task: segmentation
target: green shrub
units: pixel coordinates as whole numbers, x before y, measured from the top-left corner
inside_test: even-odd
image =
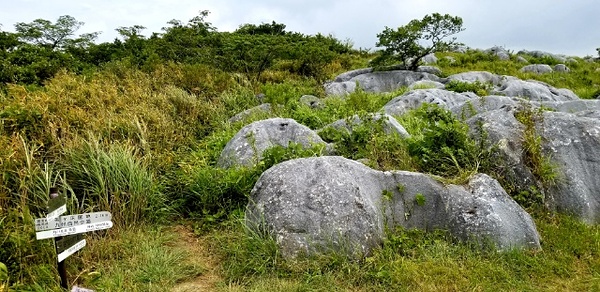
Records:
[[[412,136],[408,140],[408,151],[415,160],[421,171],[430,173],[446,177],[453,177],[462,174],[475,172],[478,170],[480,157],[483,151],[474,140],[469,137],[469,129],[467,125],[454,118],[451,112],[441,108],[435,104],[424,103],[421,107],[408,113],[405,117],[400,117],[400,123],[404,125],[407,130]],[[405,123],[412,118],[418,120]]]
[[[559,182],[560,178],[558,167],[552,160],[550,156],[543,151],[542,142],[542,138],[538,133],[538,127],[543,124],[543,106],[535,110],[529,103],[521,103],[521,109],[515,113],[515,118],[525,126],[522,136],[524,152],[523,155],[525,165],[529,168],[535,177],[541,184],[540,189],[524,190],[519,193],[519,197],[521,202],[526,205],[530,205],[543,204],[545,200],[545,191],[554,186]]]
[[[479,81],[471,82],[464,82],[457,80],[452,80],[446,84],[445,87],[446,90],[452,91],[460,93],[465,92],[471,92],[476,94],[479,96],[487,96],[492,88],[492,84],[488,83],[484,83]]]

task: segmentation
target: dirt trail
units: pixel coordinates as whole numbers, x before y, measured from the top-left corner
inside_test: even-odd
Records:
[[[223,281],[218,272],[219,264],[219,260],[206,238],[196,236],[189,226],[179,225],[173,228],[180,236],[176,243],[179,247],[183,248],[189,252],[190,259],[188,260],[201,264],[206,270],[199,276],[193,279],[180,283],[174,287],[171,291],[177,292],[208,291],[217,291],[216,284]]]

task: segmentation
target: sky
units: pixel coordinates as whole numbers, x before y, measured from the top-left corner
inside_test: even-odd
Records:
[[[96,42],[112,42],[118,35],[114,29],[123,26],[143,25],[147,28],[143,33],[149,35],[153,32],[161,32],[162,27],[168,26],[167,22],[174,19],[186,22],[204,10],[211,11],[207,19],[219,31],[232,31],[246,23],[258,24],[275,22],[286,24],[286,30],[310,34],[330,34],[343,41],[350,40],[355,48],[376,49],[377,35],[387,27],[394,28],[405,25],[412,19],[420,19],[431,13],[449,14],[463,18],[464,31],[456,35],[458,41],[472,48],[487,49],[498,45],[516,53],[521,50],[537,50],[571,56],[598,56],[596,48],[600,47],[600,0],[517,0],[492,1],[486,0],[279,0],[184,0],[179,1],[159,0],[136,1],[132,0],[37,0],[0,0],[0,28],[4,31],[14,31],[14,24],[18,22],[27,23],[40,18],[54,22],[62,15],[69,15],[86,24],[76,33],[102,32]]]

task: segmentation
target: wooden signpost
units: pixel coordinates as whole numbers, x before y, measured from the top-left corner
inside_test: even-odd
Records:
[[[64,264],[65,259],[86,246],[86,241],[83,237],[83,233],[111,228],[113,224],[111,220],[112,217],[110,213],[105,211],[81,214],[60,216],[67,212],[66,203],[66,196],[58,194],[58,188],[50,188],[50,199],[48,203],[48,212],[45,218],[35,219],[36,240],[54,238],[57,256],[58,270],[61,281],[61,287],[68,289],[68,284],[65,265]],[[81,291],[92,291],[77,287]]]

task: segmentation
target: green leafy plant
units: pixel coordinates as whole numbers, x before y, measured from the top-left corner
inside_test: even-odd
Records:
[[[471,92],[476,94],[479,96],[488,96],[492,88],[492,84],[488,83],[484,83],[479,81],[471,82],[465,82],[457,80],[452,80],[446,84],[445,87],[446,90],[452,91],[460,93],[465,92]]]
[[[554,186],[559,182],[560,178],[558,166],[553,162],[550,156],[543,151],[542,138],[538,133],[538,127],[543,124],[543,106],[535,109],[528,103],[521,103],[521,109],[515,113],[515,118],[525,126],[522,136],[524,152],[523,155],[526,166],[529,167],[535,177],[541,184],[541,189],[534,189],[527,191],[523,191],[518,195],[529,205],[539,202],[544,203],[545,199],[545,190]]]

